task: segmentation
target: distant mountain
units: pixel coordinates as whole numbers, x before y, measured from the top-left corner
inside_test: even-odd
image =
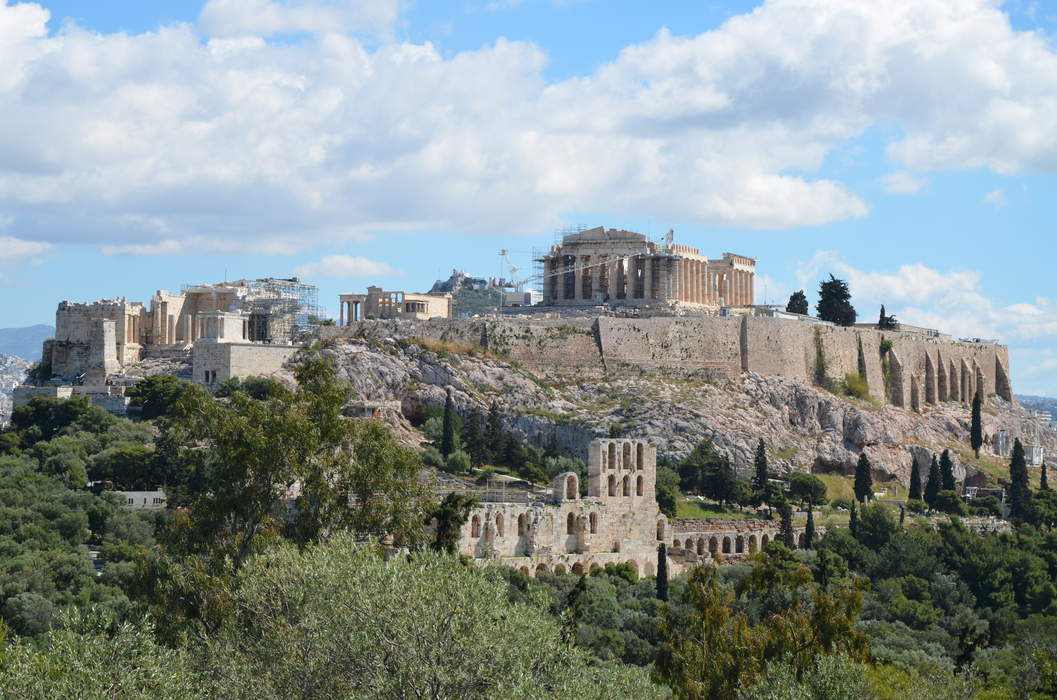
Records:
[[[55,330],[52,326],[40,324],[28,327],[0,329],[0,355],[17,356],[34,362],[39,361],[43,341],[53,337]]]
[[[1027,395],[1016,395],[1015,397],[1022,406],[1031,410],[1049,411],[1052,415],[1057,416],[1057,399],[1052,398]]]

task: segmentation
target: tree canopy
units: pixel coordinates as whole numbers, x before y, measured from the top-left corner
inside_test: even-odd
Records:
[[[819,297],[816,307],[818,318],[842,326],[852,326],[856,323],[857,314],[850,301],[851,295],[847,283],[843,280],[837,279],[831,274],[830,279],[820,282]]]

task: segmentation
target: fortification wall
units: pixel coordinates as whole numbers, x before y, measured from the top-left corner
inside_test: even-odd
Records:
[[[267,345],[248,343],[223,343],[197,342],[192,350],[193,380],[205,384],[207,371],[215,373],[213,383],[222,382],[233,377],[268,376],[278,371],[288,359],[294,355],[300,348],[295,346]]]
[[[322,328],[323,338],[429,338],[478,347],[509,357],[536,373],[593,376],[649,372],[676,373],[704,372],[731,379],[746,371],[812,383],[819,377],[821,360],[826,376],[838,383],[851,373],[865,378],[872,399],[917,410],[924,404],[945,401],[970,401],[977,388],[1012,401],[1007,348],[996,344],[960,342],[914,334],[830,326],[775,318],[751,317],[668,317],[630,318],[618,317],[539,319],[530,316],[513,319],[436,319],[428,321],[362,321],[347,327]],[[882,356],[882,343],[891,348]]]

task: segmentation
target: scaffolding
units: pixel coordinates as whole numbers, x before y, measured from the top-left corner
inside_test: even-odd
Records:
[[[318,302],[318,287],[305,283],[295,278],[266,278],[247,281],[246,286],[254,291],[247,300],[247,310],[250,314],[249,325],[250,339],[259,342],[284,344],[300,342],[322,323],[321,312]]]

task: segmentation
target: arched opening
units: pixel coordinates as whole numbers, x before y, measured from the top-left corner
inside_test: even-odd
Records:
[[[761,549],[765,549],[769,542],[769,537],[766,533],[762,536],[761,543]]]
[[[624,475],[623,482],[623,496],[630,496],[631,494],[630,477]]]
[[[575,525],[576,519],[574,513],[569,513],[567,516],[567,534],[575,534]]]
[[[584,576],[584,569],[582,563],[576,562],[572,567],[572,573],[577,576]]]
[[[541,563],[536,567],[536,574],[545,573],[549,570],[548,569],[546,565],[547,564]]]
[[[636,495],[640,497],[644,495],[644,485],[643,478],[640,474],[636,480]]]
[[[518,516],[517,523],[517,532],[518,536],[523,536],[527,534],[527,515],[523,513]]]
[[[577,499],[579,494],[578,492],[577,477],[574,475],[570,475],[566,477],[566,499],[573,500]]]
[[[528,576],[530,575],[530,569],[526,566],[522,566],[519,570],[523,575]]]
[[[647,576],[655,576],[655,568],[653,562],[646,562],[644,569],[644,574]]]
[[[750,535],[748,539],[748,549],[749,553],[757,553],[758,549],[757,539],[755,535]]]
[[[628,470],[634,469],[631,456],[631,444],[626,442],[623,444],[622,455],[622,468]]]
[[[731,540],[729,536],[724,536],[722,542],[722,552],[725,554],[731,554]]]
[[[803,532],[801,532],[798,537],[798,548],[803,549],[806,547],[806,534]]]
[[[618,469],[617,460],[617,456],[616,447],[615,443],[610,442],[608,446],[608,463],[610,469]]]
[[[504,536],[504,518],[501,513],[497,513],[495,519],[496,536],[500,537]]]
[[[657,520],[657,540],[662,541],[665,539],[665,521],[661,520]]]
[[[473,515],[471,522],[471,537],[475,538],[480,537],[481,525],[481,521],[479,515]]]
[[[625,562],[634,569],[636,575],[639,575],[640,571],[637,562],[633,561],[632,561]]]
[[[745,552],[744,537],[740,535],[736,537],[735,544],[735,552],[739,554],[743,554]]]
[[[564,565],[558,564],[553,571],[557,575],[563,575],[566,573],[566,569]]]
[[[696,543],[696,553],[699,555],[703,555],[705,550],[705,544],[703,538],[699,538]]]
[[[677,539],[673,541],[673,546],[672,544],[673,549],[677,549],[675,550],[681,549],[681,544],[680,540]]]
[[[718,539],[714,536],[709,539],[708,549],[711,555],[715,556],[719,550],[719,546]]]
[[[597,563],[592,563],[589,568],[589,572],[593,572],[598,570],[602,567]]]
[[[614,475],[610,474],[608,480],[608,495],[612,497],[617,495],[616,479]]]
[[[597,534],[598,519],[598,515],[595,513],[589,513],[589,529],[591,534]]]
[[[636,469],[644,469],[644,446],[641,442],[636,444]]]

